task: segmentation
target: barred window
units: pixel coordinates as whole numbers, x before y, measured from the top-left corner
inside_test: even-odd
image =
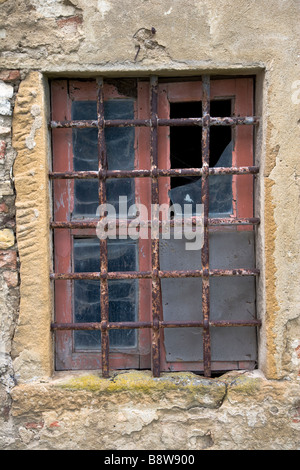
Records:
[[[51,328],[55,331],[56,370],[79,369],[101,369],[105,378],[114,369],[151,369],[156,377],[163,371],[189,370],[209,376],[225,370],[254,368],[257,360],[257,328],[260,324],[255,307],[255,283],[259,272],[255,265],[255,232],[260,219],[256,216],[254,201],[255,177],[260,169],[254,164],[253,145],[254,129],[259,119],[254,115],[253,78],[222,78],[205,76],[181,79],[155,77],[130,79],[52,80],[51,85],[53,166],[50,175],[53,192],[53,216],[54,266],[50,278],[54,282],[55,302],[55,318]]]

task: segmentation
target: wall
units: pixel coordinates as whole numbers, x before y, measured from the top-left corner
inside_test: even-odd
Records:
[[[0,68],[0,218],[0,314],[1,332],[0,355],[0,447],[4,449],[110,448],[123,449],[299,449],[300,410],[299,387],[300,343],[299,291],[299,113],[300,95],[298,46],[299,42],[299,0],[221,0],[205,1],[185,0],[183,9],[181,0],[95,0],[0,0],[0,13],[3,20],[0,32],[1,49]],[[52,294],[48,279],[51,262],[51,244],[47,226],[50,210],[47,176],[50,151],[47,123],[48,115],[48,78],[61,76],[146,75],[153,72],[163,76],[198,75],[204,72],[223,74],[256,75],[256,113],[262,117],[256,140],[256,158],[262,168],[257,187],[257,203],[262,222],[258,232],[257,262],[262,272],[258,286],[258,311],[263,323],[259,339],[259,370],[255,372],[230,373],[216,379],[206,379],[184,374],[152,379],[147,372],[119,374],[104,382],[97,372],[90,374],[58,374],[53,371],[52,338],[48,328],[52,313]]]

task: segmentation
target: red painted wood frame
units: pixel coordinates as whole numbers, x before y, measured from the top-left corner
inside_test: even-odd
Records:
[[[236,79],[211,80],[210,95],[210,100],[231,100],[232,104],[231,116],[253,116],[253,79],[249,78],[239,78]],[[202,102],[202,82],[194,81],[196,82],[185,82],[165,83],[159,84],[159,109],[158,113],[160,118],[170,119],[170,103],[195,102]],[[253,175],[245,175],[241,176],[233,175],[232,179],[233,209],[232,218],[242,218],[253,217]],[[237,126],[232,129],[234,145],[232,159],[232,167],[238,167],[249,166],[253,165],[253,130],[252,126]],[[170,140],[169,127],[159,127],[158,134],[159,168],[171,168],[170,153]],[[170,178],[164,178],[160,183],[160,203],[169,203],[168,192],[171,189],[170,184]],[[254,228],[251,226],[238,226],[237,230],[248,230]],[[201,165],[201,160],[199,157],[199,162]]]
[[[234,79],[210,80],[210,100],[231,100],[232,107],[231,116],[253,116],[253,78],[238,78]],[[161,119],[170,119],[170,103],[201,102],[203,95],[202,82],[195,81],[191,82],[163,83],[159,85],[158,92],[158,114]],[[243,175],[232,175],[232,204],[233,211],[229,218],[235,219],[252,218],[254,210],[253,203],[253,175],[247,174]],[[237,126],[232,128],[232,137],[234,144],[232,158],[232,167],[245,167],[253,165],[253,126]],[[164,329],[162,329],[161,338],[161,371],[171,370],[176,371],[188,370],[199,371],[204,371],[203,361],[195,362],[168,362],[164,344]],[[160,127],[158,131],[158,151],[160,168],[171,168],[170,151],[170,127]],[[211,361],[211,370],[222,370],[245,369],[253,367],[253,361]],[[161,204],[169,204],[168,192],[171,188],[170,178],[161,178],[159,190]],[[209,231],[253,230],[253,225],[235,225],[230,226],[209,226]],[[199,166],[203,165],[199,155]],[[163,308],[161,304],[161,310],[163,316]]]
[[[71,108],[73,100],[80,101],[97,101],[97,85],[95,81],[58,80],[52,82],[51,94],[52,98],[52,119],[57,120],[71,120]],[[79,369],[101,369],[101,356],[98,351],[75,351],[73,331],[56,331],[56,370]],[[131,349],[127,348],[120,352],[113,349],[110,353],[110,364],[112,369],[143,368],[150,368],[151,364],[150,351],[150,329],[137,330],[138,338],[138,346]],[[54,231],[54,259],[55,271],[68,273],[72,272],[73,236],[96,236],[96,229],[65,229]],[[72,129],[52,129],[53,170],[58,172],[73,171]],[[74,180],[55,180],[53,183],[54,221],[70,221],[74,203]],[[71,280],[55,280],[55,320],[60,323],[73,323],[73,285]],[[150,163],[144,146],[149,146],[149,129],[137,129],[135,135],[135,168],[150,169]],[[139,321],[148,321],[151,309],[151,279],[139,279]],[[150,208],[150,182],[136,178],[135,185],[136,201]],[[139,240],[139,270],[148,272],[151,268],[151,248],[147,240]],[[148,102],[148,110],[150,98],[146,99],[145,88],[141,85],[138,90],[138,97],[135,107],[135,118],[142,117],[147,112],[145,107],[139,108],[137,102]],[[127,97],[120,94],[113,85],[104,85],[104,99],[126,99]]]
[[[71,121],[71,100],[96,100],[97,95],[96,81],[63,81],[52,82],[52,121]],[[231,99],[233,104],[233,115],[238,116],[253,116],[253,84],[252,79],[211,80],[211,99]],[[74,352],[72,331],[58,328],[56,332],[57,369],[94,369],[101,368],[101,358],[99,352]],[[202,82],[194,82],[162,83],[158,89],[158,114],[160,118],[169,118],[169,102],[202,101]],[[130,353],[110,351],[110,368],[150,368],[150,356],[151,338],[149,329],[139,329],[139,342],[137,350]],[[241,178],[233,175],[233,218],[253,218],[253,175],[246,174]],[[73,172],[72,136],[72,129],[67,127],[63,129],[53,129],[53,172]],[[72,272],[72,237],[79,233],[74,229],[54,230],[55,260],[55,272],[68,273]],[[252,126],[236,126],[234,130],[235,145],[232,166],[241,167],[253,165],[253,156],[252,141],[253,131]],[[54,180],[54,221],[69,221],[73,203],[73,180]],[[55,280],[55,298],[56,322],[60,324],[69,324],[73,322],[72,313],[72,284],[70,280]],[[150,133],[148,127],[136,127],[136,145],[135,168],[150,170]],[[139,279],[139,321],[151,322],[151,279]],[[158,127],[158,168],[170,169],[169,127]],[[138,85],[138,93],[135,118],[140,119],[150,119],[149,95],[150,91],[148,82],[141,81]],[[160,341],[160,370],[187,370],[203,370],[203,363],[172,363],[171,368],[165,357],[164,341]],[[139,254],[140,271],[151,271],[151,240],[139,240]],[[135,178],[136,200],[149,207],[151,202],[151,187],[145,183],[144,178]],[[170,186],[170,178],[159,178],[159,203],[168,203],[168,190]],[[105,85],[104,90],[104,99],[123,98],[112,85]],[[232,364],[215,364],[213,368],[231,368]],[[90,235],[93,233],[80,229],[80,235]],[[247,225],[244,227],[237,225],[237,229],[253,228]]]

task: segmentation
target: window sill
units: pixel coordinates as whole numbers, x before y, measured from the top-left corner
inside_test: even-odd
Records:
[[[189,372],[163,373],[160,378],[153,378],[151,371],[116,371],[109,379],[103,379],[98,371],[88,372],[84,371],[72,372],[57,372],[52,378],[29,383],[23,383],[16,386],[12,391],[12,397],[13,403],[12,412],[15,416],[32,411],[42,413],[50,409],[57,409],[61,407],[65,409],[76,407],[76,402],[81,406],[103,406],[105,402],[121,403],[125,396],[140,403],[140,400],[158,402],[167,400],[174,405],[188,409],[194,406],[215,409],[220,407],[228,395],[229,391],[233,391],[237,394],[246,395],[256,395],[260,390],[265,380],[262,374],[258,371],[238,371],[230,372],[216,378],[207,378]]]
[[[282,446],[290,448],[299,433],[299,382],[284,380],[267,380],[259,370],[250,371],[229,372],[217,378],[206,378],[190,373],[165,373],[159,378],[153,378],[150,371],[134,371],[119,372],[104,380],[98,371],[87,372],[57,373],[50,379],[19,384],[11,390],[10,423],[14,423],[18,434],[16,443],[10,444],[19,448],[34,449],[141,449],[236,449],[239,441],[241,448],[248,445],[250,439],[254,440],[253,448],[260,448],[264,445],[272,449],[281,434]]]

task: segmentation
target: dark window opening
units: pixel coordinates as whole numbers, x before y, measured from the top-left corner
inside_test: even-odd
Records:
[[[171,168],[202,168],[202,131],[201,127],[195,126],[190,127],[170,127],[170,158]],[[209,167],[219,167],[217,166],[228,167],[232,166],[232,153],[233,149],[232,140],[232,131],[230,127],[220,126],[210,126],[210,158]],[[210,202],[209,204],[211,216],[226,215],[231,214],[233,209],[232,204],[233,191],[232,190],[232,175],[224,176],[209,176],[210,196]],[[184,204],[189,202],[193,204],[193,214],[197,213],[196,204],[201,204],[201,177],[190,176],[186,177],[175,177],[171,178],[170,204],[179,204],[182,209]],[[202,102],[180,102],[178,103],[170,103],[170,118],[197,118],[202,117]],[[212,117],[222,117],[231,116],[231,108],[232,104],[231,100],[214,100],[210,102],[210,112]]]
[[[201,127],[170,127],[170,154],[171,168],[202,168],[202,150],[201,145],[202,131]],[[232,136],[232,132],[230,127],[214,126],[210,127],[210,166],[214,167],[218,162],[222,153],[226,147],[231,142]],[[197,118],[202,117],[202,102],[184,102],[180,103],[170,103],[170,118]],[[231,116],[231,100],[214,100],[210,102],[210,111],[212,117],[222,117]],[[171,178],[171,189],[183,185],[199,179],[200,178],[191,176],[189,177]]]

